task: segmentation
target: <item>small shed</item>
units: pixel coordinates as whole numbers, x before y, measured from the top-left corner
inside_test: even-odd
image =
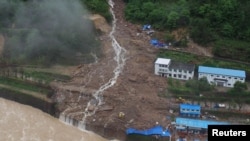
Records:
[[[189,117],[196,117],[196,118],[200,117],[201,113],[201,107],[200,105],[188,104],[180,104],[180,116]]]

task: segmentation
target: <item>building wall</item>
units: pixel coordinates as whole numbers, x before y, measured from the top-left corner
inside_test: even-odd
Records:
[[[190,71],[177,69],[172,69],[167,73],[169,73],[168,76],[169,77],[176,79],[186,80],[193,79],[194,75],[194,71],[188,72]]]
[[[221,85],[219,86],[230,87],[234,87],[234,84],[238,81],[239,81],[243,83],[245,82],[245,78],[243,78],[232,76],[221,75],[213,74],[203,73],[199,73],[198,76],[199,80],[200,79],[204,77],[207,78],[207,79],[210,84]]]
[[[170,71],[169,67],[168,69],[169,65],[159,64],[155,64],[155,74],[158,75],[162,76],[163,77],[170,77],[175,79],[186,80],[193,79],[194,75],[194,71],[190,72],[185,70],[175,69],[171,69]]]
[[[167,73],[168,71],[168,69],[169,65],[165,64],[155,64],[155,74],[157,75],[161,75],[163,73]]]

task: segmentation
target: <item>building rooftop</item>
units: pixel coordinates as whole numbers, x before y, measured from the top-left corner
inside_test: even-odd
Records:
[[[224,68],[207,67],[203,66],[199,66],[198,72],[201,73],[217,74],[222,75],[232,76],[241,77],[245,78],[246,76],[246,75],[245,71],[241,70],[228,69]]]
[[[195,67],[195,65],[193,64],[184,63],[175,61],[171,61],[171,63],[169,67],[169,69],[174,69],[183,70],[190,71],[194,71]]]
[[[182,125],[195,128],[200,128],[207,129],[208,127],[208,125],[229,125],[229,123],[227,122],[214,121],[210,120],[203,120],[195,119],[187,118],[183,118],[177,117],[176,120],[176,124],[178,125]]]
[[[170,59],[162,58],[156,58],[158,59],[154,62],[157,64],[161,64],[168,65],[169,64],[171,60]]]
[[[188,104],[180,104],[180,108],[188,109],[201,110],[201,106],[200,105]]]

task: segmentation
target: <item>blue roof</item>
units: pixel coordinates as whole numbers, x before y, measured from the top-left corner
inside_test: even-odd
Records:
[[[245,78],[246,76],[245,71],[241,70],[227,69],[223,68],[207,67],[203,66],[199,66],[198,72],[201,73],[217,74],[222,75],[232,76],[241,77]]]
[[[186,104],[180,104],[180,108],[189,109],[200,110],[201,108],[201,106],[200,105]]]
[[[184,125],[189,127],[200,128],[207,129],[208,127],[208,125],[227,125],[230,123],[226,122],[213,121],[207,120],[201,120],[197,119],[183,118],[177,117],[176,120],[176,124],[179,125]]]
[[[164,131],[162,127],[163,126],[158,126],[160,125],[156,126],[146,130],[138,130],[133,128],[129,128],[126,130],[126,134],[135,134],[150,135],[156,135],[167,136],[171,136],[171,134],[166,130]]]

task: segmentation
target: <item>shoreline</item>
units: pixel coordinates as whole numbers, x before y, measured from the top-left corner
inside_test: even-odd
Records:
[[[6,89],[3,90],[2,86],[0,90],[0,96],[1,98],[16,102],[20,103],[21,104],[27,105],[40,110],[58,119],[67,124],[69,124],[72,126],[76,127],[80,126],[78,124],[79,120],[75,119],[70,119],[73,121],[68,123],[60,119],[60,112],[56,107],[56,103],[53,103],[51,99],[47,98],[47,100],[25,93],[20,94],[20,92],[18,95],[13,91]],[[113,140],[113,139],[117,140],[118,138],[116,137],[121,137],[119,139],[119,141],[124,141],[126,140],[126,136],[125,131],[119,130],[109,127],[106,128],[101,125],[95,125],[87,122],[85,130],[91,131],[109,140]],[[78,128],[81,130],[84,130],[82,129]]]

